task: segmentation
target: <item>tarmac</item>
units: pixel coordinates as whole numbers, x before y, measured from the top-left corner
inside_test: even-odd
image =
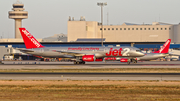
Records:
[[[109,73],[103,74],[105,73],[96,73],[92,74],[84,73],[57,73],[30,73],[0,73],[0,80],[157,80],[161,81],[166,80],[176,80],[180,81],[180,73],[168,73],[164,74],[160,73],[143,73],[145,74],[139,73],[125,73],[123,74]],[[0,69],[87,69],[114,68],[180,68],[180,61],[150,61],[138,62],[137,64],[133,64],[133,63],[129,65],[126,63],[114,62],[110,61],[105,63],[103,62],[88,62],[84,65],[74,65],[73,62],[52,62],[34,61],[2,61],[3,64],[0,65]]]
[[[86,62],[86,64],[82,65],[74,65],[73,62],[53,62],[35,61],[3,61],[3,63],[5,63],[0,65],[0,69],[86,69],[109,68],[180,68],[180,61],[150,61],[138,62],[137,64],[133,64],[133,63],[129,65],[127,63],[113,62],[110,61],[105,63],[103,62]]]
[[[0,80],[157,80],[161,81],[166,80],[176,80],[180,81],[180,73],[0,73]]]

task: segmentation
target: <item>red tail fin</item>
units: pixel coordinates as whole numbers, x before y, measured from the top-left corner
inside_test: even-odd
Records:
[[[162,47],[157,51],[153,52],[154,53],[168,53],[171,41],[171,39],[168,39]]]
[[[26,47],[27,49],[34,48],[40,48],[45,47],[41,45],[29,32],[24,28],[19,28],[20,31],[23,39]]]

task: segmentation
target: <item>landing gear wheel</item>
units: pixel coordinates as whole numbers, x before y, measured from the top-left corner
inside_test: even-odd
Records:
[[[137,63],[137,59],[136,61],[135,59],[133,63]]]
[[[82,63],[83,64],[85,64],[84,60]]]
[[[132,60],[133,63],[137,63],[137,60]]]
[[[80,64],[85,64],[85,62],[83,61],[81,62],[78,63]]]
[[[128,60],[127,64],[130,65],[130,64],[132,60],[133,59],[128,59]]]
[[[85,62],[84,61],[80,62],[74,61],[74,64],[78,65],[79,64],[85,64]]]

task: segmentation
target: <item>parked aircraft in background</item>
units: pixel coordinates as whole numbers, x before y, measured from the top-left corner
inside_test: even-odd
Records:
[[[103,61],[104,57],[128,57],[128,59],[127,63],[130,64],[130,61],[137,57],[141,57],[144,56],[144,53],[140,52],[140,49],[133,47],[46,47],[40,44],[25,28],[19,28],[20,31],[26,47],[26,49],[18,49],[22,52],[33,55],[40,56],[43,58],[72,58],[70,59],[74,60],[74,64],[85,64],[85,62],[102,61]]]
[[[171,41],[171,39],[168,39],[162,47],[157,51],[150,53],[144,53],[145,55],[144,56],[135,58],[131,60],[132,62],[137,63],[138,60],[144,61],[145,60],[154,60],[160,58],[162,58],[169,55],[168,53]],[[105,61],[117,61],[124,62],[128,62],[128,58],[123,58],[109,57],[105,57]]]

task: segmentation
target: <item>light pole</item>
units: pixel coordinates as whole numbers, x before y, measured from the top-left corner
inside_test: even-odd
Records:
[[[101,43],[102,47],[103,45],[103,7],[107,5],[107,1],[106,3],[97,3],[97,5],[101,7],[101,40],[102,38]]]

